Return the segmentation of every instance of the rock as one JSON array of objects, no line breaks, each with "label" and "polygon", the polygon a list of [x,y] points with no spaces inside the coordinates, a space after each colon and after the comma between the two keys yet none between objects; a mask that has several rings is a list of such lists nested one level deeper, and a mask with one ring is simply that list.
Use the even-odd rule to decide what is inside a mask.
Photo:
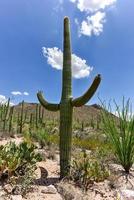
[{"label": "rock", "polygon": [[22,200],[22,196],[20,195],[11,195],[11,198],[9,199],[14,200]]},{"label": "rock", "polygon": [[9,193],[8,194],[12,193],[13,188],[10,184],[6,184],[3,188],[5,192]]},{"label": "rock", "polygon": [[57,193],[57,189],[52,185],[48,185],[50,186],[44,186],[44,187],[41,191],[42,193],[49,194],[56,194]]},{"label": "rock", "polygon": [[121,200],[134,200],[134,190],[123,189],[119,191],[119,195]]},{"label": "rock", "polygon": [[4,199],[3,198],[6,194],[7,193],[3,190],[0,190],[0,200]]},{"label": "rock", "polygon": [[13,187],[15,188],[12,189],[12,194],[15,195],[20,195],[22,191],[21,190],[21,185],[17,185]]},{"label": "rock", "polygon": [[77,189],[73,186],[71,184],[63,182],[59,182],[61,183],[58,183],[56,187],[57,187],[57,190],[59,194],[61,194],[62,197],[67,200],[83,200],[83,198],[78,189]]}]

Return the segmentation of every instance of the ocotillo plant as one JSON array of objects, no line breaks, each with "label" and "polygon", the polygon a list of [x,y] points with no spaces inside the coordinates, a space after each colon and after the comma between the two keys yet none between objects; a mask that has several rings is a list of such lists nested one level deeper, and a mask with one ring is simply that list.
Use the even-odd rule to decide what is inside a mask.
[{"label": "ocotillo plant", "polygon": [[94,80],[91,86],[84,94],[84,95],[78,98],[74,99],[72,97],[72,80],[71,59],[71,48],[70,33],[69,18],[65,16],[64,21],[64,37],[63,64],[62,89],[62,93],[61,100],[59,104],[53,104],[46,101],[43,97],[42,92],[38,92],[37,95],[39,102],[47,109],[51,111],[60,111],[60,177],[62,178],[68,175],[69,175],[70,169],[71,153],[72,133],[72,121],[73,107],[79,107],[83,105],[88,102],[88,101],[94,94],[98,87],[100,83],[101,79],[100,75],[97,75]]}]

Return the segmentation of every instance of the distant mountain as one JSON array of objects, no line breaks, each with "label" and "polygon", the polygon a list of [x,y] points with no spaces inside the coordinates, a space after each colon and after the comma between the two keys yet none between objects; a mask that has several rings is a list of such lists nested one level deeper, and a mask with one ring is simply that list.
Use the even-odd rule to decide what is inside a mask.
[{"label": "distant mountain", "polygon": [[[74,106],[74,112],[73,116],[74,120],[81,121],[89,122],[92,119],[96,121],[97,119],[101,117],[101,110],[103,109],[100,105],[94,104],[92,105],[87,105],[80,107],[75,108]],[[36,103],[29,103],[25,102],[24,105],[24,111],[27,111],[27,113],[34,113],[36,112],[36,108],[38,104]],[[45,109],[44,110],[44,117],[46,117],[46,119],[58,119],[59,117],[59,112],[52,112]],[[21,103],[17,104],[19,105],[14,106],[15,108],[15,112],[19,112],[21,109]]]}]

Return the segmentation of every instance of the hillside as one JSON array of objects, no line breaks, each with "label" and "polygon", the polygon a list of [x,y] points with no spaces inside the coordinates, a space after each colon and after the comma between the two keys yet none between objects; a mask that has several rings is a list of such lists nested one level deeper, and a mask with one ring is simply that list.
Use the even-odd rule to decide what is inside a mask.
[{"label": "hillside", "polygon": [[[100,114],[102,108],[98,105],[96,104],[92,104],[94,105],[87,105],[80,107],[74,108],[74,116],[73,114],[74,121],[83,121],[87,123],[92,120],[92,119],[96,121],[98,117],[99,119],[100,117],[101,112]],[[59,117],[59,112],[52,112],[47,110],[43,108],[41,109],[44,109],[44,118],[52,120],[54,119],[58,119]],[[36,112],[36,108],[38,104],[34,103],[26,103],[25,101],[24,107],[24,111],[26,111],[29,113],[27,114],[34,113]],[[16,112],[20,112],[21,108],[21,103],[19,103],[19,104],[15,106],[15,110]]]}]

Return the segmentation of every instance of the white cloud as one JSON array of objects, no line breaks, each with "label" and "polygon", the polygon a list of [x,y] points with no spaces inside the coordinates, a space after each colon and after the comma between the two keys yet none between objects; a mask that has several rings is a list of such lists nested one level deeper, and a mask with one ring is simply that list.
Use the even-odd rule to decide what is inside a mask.
[{"label": "white cloud", "polygon": [[29,93],[25,91],[26,92],[21,93],[23,92],[17,91],[12,91],[11,94],[15,96],[22,95],[28,96],[29,94]]},{"label": "white cloud", "polygon": [[69,0],[74,3],[77,1],[75,0]]},{"label": "white cloud", "polygon": [[[0,95],[0,104],[6,104],[8,101],[8,97],[7,99],[4,95]],[[15,104],[12,102],[10,102],[10,106],[13,106]]]},{"label": "white cloud", "polygon": [[[88,66],[86,62],[86,60],[82,59],[74,54],[72,54],[72,74],[74,78],[83,78],[89,76],[90,72],[92,71],[93,67]],[[52,66],[52,67],[57,69],[58,70],[62,70],[63,60],[63,52],[59,49],[56,47],[52,48],[48,48],[44,47],[42,48],[43,50],[43,54],[47,59],[48,64]]]},{"label": "white cloud", "polygon": [[8,99],[3,95],[0,95],[0,104],[2,104],[6,103]]},{"label": "white cloud", "polygon": [[23,92],[23,95],[28,96],[30,94],[27,92]]},{"label": "white cloud", "polygon": [[79,32],[80,32],[80,36],[82,34],[88,36],[94,35],[93,34],[97,36],[100,35],[101,32],[103,32],[103,24],[106,20],[105,21],[106,14],[103,12],[98,11],[98,12],[93,15],[90,17],[88,16],[85,21],[84,19],[81,24]]},{"label": "white cloud", "polygon": [[12,91],[11,94],[15,96],[20,95],[21,95],[23,94],[19,91]]},{"label": "white cloud", "polygon": [[79,33],[78,31],[79,36],[84,35],[89,36],[96,35],[96,36],[100,35],[101,32],[103,32],[103,25],[106,20],[106,8],[107,8],[114,5],[115,4],[117,0],[70,0],[70,2],[75,3],[80,12],[83,12],[89,15],[80,23],[79,24],[78,19],[75,19],[75,22],[78,27]]},{"label": "white cloud", "polygon": [[47,48],[43,47],[42,49],[43,51],[43,55],[48,58],[47,59],[48,65],[49,63],[52,67],[57,69],[60,70],[62,69],[63,58],[62,57],[63,55],[61,50],[56,47],[52,48]]},{"label": "white cloud", "polygon": [[99,10],[104,9],[109,6],[114,5],[112,4],[116,3],[116,0],[69,0],[73,3],[76,3],[78,9],[82,12],[84,12],[84,11],[88,13],[91,12],[95,12]]}]

